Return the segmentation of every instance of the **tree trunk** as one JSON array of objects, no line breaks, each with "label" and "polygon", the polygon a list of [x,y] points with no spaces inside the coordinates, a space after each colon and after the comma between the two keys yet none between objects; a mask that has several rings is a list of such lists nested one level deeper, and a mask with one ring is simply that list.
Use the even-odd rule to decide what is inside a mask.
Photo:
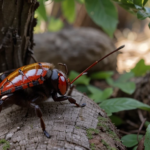
[{"label": "tree trunk", "polygon": [[[28,117],[24,117],[28,109],[23,109],[17,106],[11,106],[7,108],[4,108],[0,114],[1,121],[0,126],[0,141],[8,140],[1,144],[0,145],[0,149],[19,150],[17,149],[27,150],[31,150],[35,149],[42,150],[67,149],[76,150],[93,149],[101,150],[114,149],[124,150],[125,148],[121,143],[118,136],[118,132],[107,116],[104,111],[99,108],[95,103],[85,96],[76,91],[74,91],[73,95],[76,99],[78,103],[86,102],[86,107],[82,108],[78,108],[68,102],[56,103],[48,101],[46,103],[42,103],[40,106],[43,112],[43,118],[46,124],[47,130],[52,136],[50,139],[46,138],[43,134],[39,121],[34,112],[30,111],[29,115]],[[37,22],[34,18],[34,11],[38,6],[38,2],[35,0],[4,0],[0,0],[0,71],[3,71],[19,67],[26,64],[30,63],[30,58],[27,54],[32,54],[33,42],[33,28]]]},{"label": "tree trunk", "polygon": [[36,20],[34,17],[34,13],[35,9],[39,6],[39,3],[35,0],[7,0],[0,0],[0,72],[11,69],[17,68],[25,64],[28,64],[30,60],[30,57],[28,57],[28,53],[32,53],[33,44],[33,28],[36,24]]}]

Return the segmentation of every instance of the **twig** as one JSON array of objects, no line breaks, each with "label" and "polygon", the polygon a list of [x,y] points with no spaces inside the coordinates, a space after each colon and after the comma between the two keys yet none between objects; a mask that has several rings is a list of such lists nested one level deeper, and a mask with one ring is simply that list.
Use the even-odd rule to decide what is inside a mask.
[{"label": "twig", "polygon": [[132,131],[129,132],[132,133],[139,133],[137,132],[144,134],[145,134],[145,131],[141,130],[143,131],[136,130],[132,130]]},{"label": "twig", "polygon": [[141,110],[138,110],[138,114],[141,121],[142,123],[143,121],[145,118],[144,118],[142,113]]},{"label": "twig", "polygon": [[136,128],[139,128],[139,126],[131,121],[129,120],[128,120],[125,122]]},{"label": "twig", "polygon": [[138,144],[140,142],[139,139],[139,133],[143,127],[144,123],[145,125],[146,119],[147,118],[144,118],[138,132],[137,136]]},{"label": "twig", "polygon": [[121,130],[119,130],[120,133],[125,134],[129,134],[131,133]]}]

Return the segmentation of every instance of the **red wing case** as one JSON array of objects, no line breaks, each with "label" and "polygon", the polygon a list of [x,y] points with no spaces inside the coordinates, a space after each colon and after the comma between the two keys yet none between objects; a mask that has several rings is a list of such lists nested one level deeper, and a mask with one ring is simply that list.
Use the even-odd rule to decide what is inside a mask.
[{"label": "red wing case", "polygon": [[10,93],[12,93],[18,90],[25,89],[29,87],[32,87],[41,84],[43,84],[44,80],[44,78],[46,75],[48,70],[51,69],[51,70],[53,69],[53,65],[49,63],[36,63],[32,64],[25,66],[19,68],[7,76],[0,84],[0,96]]}]

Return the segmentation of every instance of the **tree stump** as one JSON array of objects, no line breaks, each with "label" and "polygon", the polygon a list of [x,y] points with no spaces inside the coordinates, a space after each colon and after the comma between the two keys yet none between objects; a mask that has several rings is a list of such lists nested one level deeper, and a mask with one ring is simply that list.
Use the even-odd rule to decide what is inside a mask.
[{"label": "tree stump", "polygon": [[[36,58],[40,61],[44,61],[52,63],[57,67],[58,62],[64,63],[67,64],[69,71],[72,70],[76,70],[74,71],[80,72],[86,69],[87,67],[107,54],[113,51],[115,48],[113,41],[105,34],[101,31],[95,29],[89,28],[73,28],[69,29],[65,29],[58,32],[50,32],[39,34],[35,34],[35,37],[34,37],[36,45],[35,46],[35,54]],[[117,57],[117,53],[114,53],[114,54],[106,58],[87,72],[90,72],[104,70],[116,70]]]},{"label": "tree stump", "polygon": [[[0,114],[1,121],[0,128],[0,139],[6,139],[10,144],[10,150],[42,150],[62,150],[66,149],[71,150],[86,150],[94,148],[96,150],[109,150],[107,149],[126,150],[119,139],[117,130],[105,113],[100,107],[87,97],[74,89],[73,94],[78,103],[86,103],[86,107],[82,108],[75,107],[75,106],[67,101],[59,103],[53,102],[52,103],[51,99],[45,102],[40,104],[41,109],[43,113],[43,118],[46,124],[47,131],[53,136],[49,139],[44,136],[41,128],[40,127],[40,120],[36,117],[35,112],[30,111],[28,117],[24,117],[28,109],[23,109],[17,106],[12,106],[4,109]],[[1,149],[7,143],[4,143],[0,148]]]}]

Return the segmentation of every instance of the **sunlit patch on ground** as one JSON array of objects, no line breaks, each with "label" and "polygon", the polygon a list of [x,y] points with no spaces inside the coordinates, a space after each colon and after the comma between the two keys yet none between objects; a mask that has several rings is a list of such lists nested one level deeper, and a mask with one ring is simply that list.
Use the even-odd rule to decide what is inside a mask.
[{"label": "sunlit patch on ground", "polygon": [[[139,27],[139,32],[135,32],[134,30],[126,28],[121,31],[120,30],[116,30],[115,34],[116,40],[117,38],[116,47],[118,47],[121,45],[125,45],[125,48],[121,50],[120,54],[118,56],[117,69],[119,73],[122,73],[126,71],[129,72],[136,64],[140,59],[144,59],[146,64],[149,65],[150,65],[150,30],[148,27],[148,20],[146,20],[144,25],[141,25],[142,30],[141,31]],[[134,24],[133,25],[134,27]]]}]

